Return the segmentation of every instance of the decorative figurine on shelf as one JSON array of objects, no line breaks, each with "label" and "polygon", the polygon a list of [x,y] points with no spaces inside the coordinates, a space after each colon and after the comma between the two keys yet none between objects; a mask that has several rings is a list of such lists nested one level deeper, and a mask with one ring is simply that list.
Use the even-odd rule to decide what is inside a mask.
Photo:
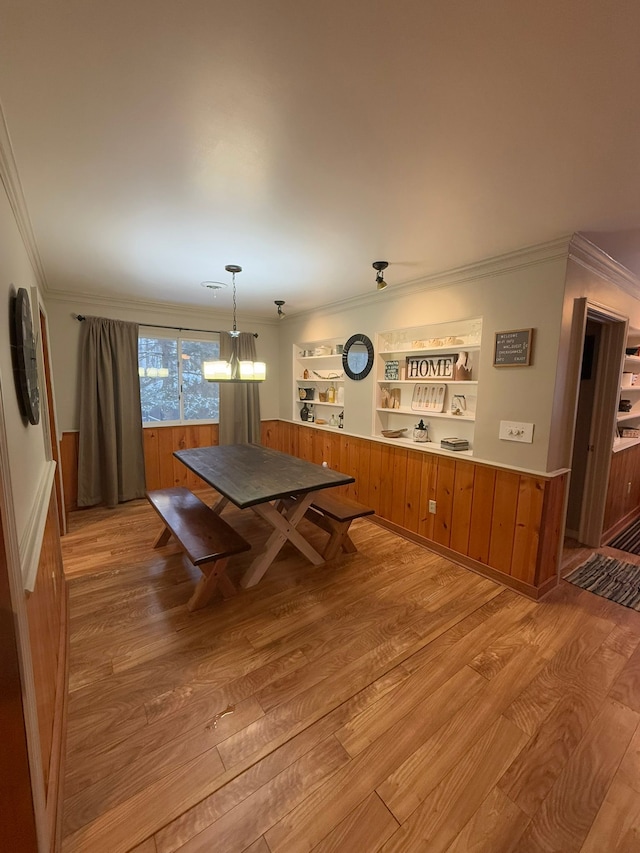
[{"label": "decorative figurine on shelf", "polygon": [[309,408],[308,406],[309,412],[307,422],[312,423],[316,422],[315,421],[315,417],[312,404],[309,404]]},{"label": "decorative figurine on shelf", "polygon": [[421,419],[415,427],[413,431],[413,441],[418,442],[429,442],[429,429],[428,424],[425,424],[422,419]]},{"label": "decorative figurine on shelf", "polygon": [[344,413],[342,410],[339,414],[338,419],[338,428],[342,429],[344,425]]},{"label": "decorative figurine on shelf", "polygon": [[454,367],[453,376],[454,380],[459,381],[470,381],[472,378],[472,369],[470,357],[468,352],[459,352],[457,361]]}]

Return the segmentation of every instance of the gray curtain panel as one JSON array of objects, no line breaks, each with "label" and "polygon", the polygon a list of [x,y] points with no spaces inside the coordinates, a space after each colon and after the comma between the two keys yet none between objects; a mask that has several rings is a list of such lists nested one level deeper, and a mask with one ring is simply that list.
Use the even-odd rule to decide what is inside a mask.
[{"label": "gray curtain panel", "polygon": [[[257,383],[228,383],[220,382],[220,398],[219,445],[244,443],[261,444],[259,388]],[[249,333],[240,333],[237,342],[237,352],[239,360],[257,360],[254,334]],[[220,332],[220,348],[221,358],[229,360],[233,349],[232,338],[228,332]]]},{"label": "gray curtain panel", "polygon": [[80,345],[80,421],[78,475],[78,506],[91,506],[104,503],[111,508],[121,502],[145,496],[145,477],[138,365],[138,324],[88,316],[82,323]]}]

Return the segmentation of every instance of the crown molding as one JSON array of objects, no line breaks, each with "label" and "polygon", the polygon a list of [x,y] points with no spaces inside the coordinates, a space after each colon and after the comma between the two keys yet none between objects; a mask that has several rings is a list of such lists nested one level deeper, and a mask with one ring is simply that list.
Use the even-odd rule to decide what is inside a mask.
[{"label": "crown molding", "polygon": [[[137,299],[128,299],[97,294],[82,292],[55,290],[50,289],[46,295],[46,303],[59,303],[72,305],[75,309],[74,313],[88,313],[85,308],[78,310],[78,305],[89,304],[93,306],[132,311],[156,312],[173,320],[175,328],[181,328],[175,325],[175,317],[177,313],[182,317],[192,317],[193,321],[188,321],[202,325],[204,321],[204,315],[214,325],[229,321],[229,326],[233,318],[232,311],[218,311],[209,313],[200,306],[192,306],[181,303],[174,303]],[[243,311],[241,319],[243,326],[255,323],[263,325],[276,325],[281,321],[249,314]]]},{"label": "crown molding", "polygon": [[569,258],[585,268],[600,276],[621,289],[634,298],[640,301],[640,280],[636,275],[589,240],[581,233],[577,232],[572,237],[569,248]]},{"label": "crown molding", "polygon": [[385,299],[462,284],[473,284],[484,278],[496,276],[561,259],[567,258],[572,235],[566,235],[547,242],[533,245],[476,262],[429,275],[425,277],[396,285],[390,285],[383,291],[352,297],[302,312],[287,314],[293,319],[303,319],[320,311],[328,313],[340,313],[348,308],[366,306]]},{"label": "crown molding", "polygon": [[20,234],[35,275],[38,284],[44,293],[48,292],[48,287],[44,270],[37,245],[24,194],[4,113],[0,102],[0,180],[4,187]]}]

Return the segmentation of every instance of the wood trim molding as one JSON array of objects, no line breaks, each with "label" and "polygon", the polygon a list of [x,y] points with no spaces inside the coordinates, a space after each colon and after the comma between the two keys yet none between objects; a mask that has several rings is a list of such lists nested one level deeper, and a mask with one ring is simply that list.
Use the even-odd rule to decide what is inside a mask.
[{"label": "wood trim molding", "polygon": [[4,114],[0,104],[0,179],[5,189],[16,223],[38,283],[45,293],[49,290],[43,266],[35,238],[18,171],[8,128]]},{"label": "wood trim molding", "polygon": [[[390,530],[400,536],[439,554],[452,562],[498,583],[506,588],[510,588],[532,599],[537,600],[541,597],[540,589],[511,576],[507,576],[492,567],[461,554],[447,547],[398,525],[393,522],[375,515],[367,519],[382,527]],[[557,582],[555,578],[547,583],[547,588],[544,594],[554,587]]]},{"label": "wood trim molding", "polygon": [[37,575],[41,550],[56,467],[56,463],[51,460],[46,463],[43,469],[30,516],[19,545],[20,561],[24,586],[26,592],[33,592]]},{"label": "wood trim molding", "polygon": [[[458,284],[476,283],[480,279],[524,269],[553,261],[567,258],[571,239],[570,234],[551,241],[526,247],[466,265],[432,274],[403,284],[394,285],[393,292],[389,297],[402,296],[429,289],[434,290]],[[131,310],[137,309],[175,316],[177,310],[181,315],[198,317],[202,324],[202,311],[196,307],[155,301],[112,298],[107,295],[47,289],[47,299],[76,306],[84,299],[96,305]],[[332,314],[344,312],[345,308],[368,304],[380,298],[374,293],[347,298],[321,307],[323,313]],[[281,321],[243,314],[246,322],[260,323],[268,325],[276,325]],[[318,312],[314,309],[289,315],[300,319]],[[219,324],[220,319],[230,315],[220,312],[214,324]]]},{"label": "wood trim molding", "polygon": [[640,299],[640,279],[629,270],[598,247],[579,232],[573,235],[569,245],[569,258],[615,285],[637,300]]},{"label": "wood trim molding", "polygon": [[[88,303],[92,306],[127,311],[143,311],[146,315],[150,311],[171,320],[172,327],[181,328],[175,324],[175,318],[177,314],[182,318],[194,318],[188,323],[201,327],[207,324],[201,307],[186,305],[182,303],[161,302],[152,300],[130,299],[78,291],[78,292],[49,289],[47,293],[47,303],[52,302],[71,305],[74,314],[79,306],[83,306]],[[220,323],[231,322],[232,314],[226,311],[217,311],[215,315],[211,314],[208,320],[212,327],[212,332],[220,328]],[[243,311],[243,324],[276,325],[279,321],[273,321],[263,317],[252,316]]]}]

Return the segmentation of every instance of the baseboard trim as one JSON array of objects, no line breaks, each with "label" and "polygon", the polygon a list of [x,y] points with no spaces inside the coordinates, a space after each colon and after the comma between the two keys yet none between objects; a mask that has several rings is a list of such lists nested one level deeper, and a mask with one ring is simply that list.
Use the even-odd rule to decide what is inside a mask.
[{"label": "baseboard trim", "polygon": [[635,521],[640,518],[640,509],[636,507],[614,525],[602,534],[601,545],[607,545],[617,536]]},{"label": "baseboard trim", "polygon": [[429,549],[463,568],[470,570],[534,600],[538,600],[551,591],[558,584],[559,580],[555,575],[543,583],[540,587],[536,587],[484,564],[425,537],[408,530],[375,514],[367,519],[387,529],[406,539]]}]

